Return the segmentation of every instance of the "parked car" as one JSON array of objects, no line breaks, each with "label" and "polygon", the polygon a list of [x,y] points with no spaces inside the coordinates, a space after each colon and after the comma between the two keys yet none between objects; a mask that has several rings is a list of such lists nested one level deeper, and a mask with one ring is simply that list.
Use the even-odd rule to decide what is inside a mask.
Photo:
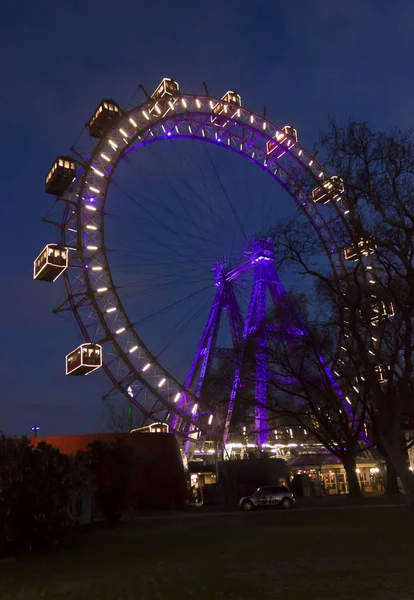
[{"label": "parked car", "polygon": [[280,507],[284,509],[289,509],[293,507],[295,499],[291,491],[284,485],[277,486],[267,486],[259,487],[253,495],[244,497],[240,499],[239,504],[240,509],[248,511],[258,508],[271,508]]}]

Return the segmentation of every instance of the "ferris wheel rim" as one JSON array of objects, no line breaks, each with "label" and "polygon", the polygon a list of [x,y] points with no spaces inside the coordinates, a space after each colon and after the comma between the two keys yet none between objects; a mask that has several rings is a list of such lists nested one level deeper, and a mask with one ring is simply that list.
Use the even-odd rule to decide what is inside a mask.
[{"label": "ferris wheel rim", "polygon": [[[97,190],[102,201],[99,211],[102,215],[100,231],[102,243],[99,250],[103,260],[103,266],[110,285],[108,289],[114,298],[117,309],[122,315],[122,320],[128,330],[149,359],[152,366],[156,367],[179,389],[191,396],[175,378],[152,353],[130,320],[116,288],[109,263],[105,241],[105,206],[109,189],[116,169],[122,159],[143,146],[166,139],[190,139],[212,143],[233,151],[254,163],[273,177],[289,194],[304,213],[314,228],[329,259],[334,276],[337,276],[337,269],[316,222],[317,218],[321,219],[326,231],[331,233],[318,207],[312,201],[304,203],[299,200],[299,192],[293,193],[293,188],[284,183],[276,174],[269,169],[266,160],[261,164],[253,157],[219,141],[189,133],[185,135],[173,134],[153,137],[142,144],[132,147],[135,140],[158,126],[170,121],[188,122],[190,114],[209,119],[214,115],[213,111],[188,110],[188,105],[196,100],[203,102],[210,106],[222,102],[222,99],[199,95],[178,94],[176,100],[182,102],[187,102],[186,110],[175,115],[162,116],[158,115],[145,127],[140,129],[128,141],[113,163],[108,176],[102,175],[101,166],[102,160],[95,162],[97,156],[110,139],[118,141],[119,131],[125,130],[124,121],[134,121],[138,112],[142,113],[157,104],[158,100],[147,101],[124,113],[120,122],[108,132],[104,139],[98,141],[81,175],[75,184],[74,189],[79,191],[76,207],[76,214],[79,237],[82,229],[82,210],[86,207],[82,203],[84,191],[87,185]],[[134,376],[133,381],[139,381],[154,394],[154,386],[148,386],[146,380],[118,341],[115,333],[111,331],[93,287],[89,270],[85,267],[82,272],[85,285],[100,323],[107,336],[104,341],[110,343]],[[295,145],[297,154],[293,154],[293,148],[285,150],[302,168],[302,172],[311,175],[312,182],[316,185],[329,178],[327,173],[305,148],[296,141]],[[253,132],[267,141],[275,139],[264,131],[278,130],[270,121],[240,107],[254,123],[250,126],[239,120],[239,115],[228,120]],[[197,421],[187,414],[180,414],[178,407],[173,405],[172,400],[159,394],[159,399],[166,408],[194,425]],[[93,341],[80,315],[76,303],[72,302],[71,307],[84,336]],[[103,193],[95,185],[97,172],[107,182]],[[77,243],[82,265],[87,265],[84,243]],[[69,297],[73,298],[73,289],[69,274],[65,272],[65,282]],[[125,396],[126,392],[125,382],[116,380],[116,386]],[[66,221],[62,219],[62,242],[66,243]],[[341,269],[345,272],[345,263],[341,252],[337,252]],[[105,360],[104,367],[107,374],[113,374]],[[334,204],[335,210],[343,216],[338,205]],[[277,172],[283,171],[282,165],[277,164]],[[69,194],[72,200],[73,189]],[[251,126],[258,123],[259,128]],[[110,376],[113,383],[115,378]]]}]

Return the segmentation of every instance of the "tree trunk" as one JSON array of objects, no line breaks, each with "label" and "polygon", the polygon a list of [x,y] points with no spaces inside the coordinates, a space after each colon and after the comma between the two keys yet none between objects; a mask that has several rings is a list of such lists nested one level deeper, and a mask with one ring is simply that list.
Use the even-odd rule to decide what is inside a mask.
[{"label": "tree trunk", "polygon": [[342,461],[346,472],[348,484],[349,491],[349,495],[355,497],[361,497],[362,495],[361,489],[359,483],[358,477],[356,471],[356,462],[354,456],[347,456],[342,458]]},{"label": "tree trunk", "polygon": [[398,485],[397,472],[395,467],[388,455],[385,455],[386,469],[385,492],[385,494],[390,495],[400,494],[399,486]]},{"label": "tree trunk", "polygon": [[405,449],[403,451],[399,445],[397,448],[391,448],[388,450],[390,458],[395,468],[397,476],[400,478],[406,497],[408,508],[414,511],[414,474],[409,470],[409,466],[407,460],[407,453]]}]

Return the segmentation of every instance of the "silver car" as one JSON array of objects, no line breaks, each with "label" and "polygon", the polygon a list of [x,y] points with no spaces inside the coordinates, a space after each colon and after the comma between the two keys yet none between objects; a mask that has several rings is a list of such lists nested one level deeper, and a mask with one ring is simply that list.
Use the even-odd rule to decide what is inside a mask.
[{"label": "silver car", "polygon": [[280,507],[284,509],[289,509],[293,507],[295,499],[292,493],[287,486],[280,485],[278,486],[269,486],[259,487],[253,495],[241,498],[239,502],[240,509],[250,511],[256,508],[265,508]]}]

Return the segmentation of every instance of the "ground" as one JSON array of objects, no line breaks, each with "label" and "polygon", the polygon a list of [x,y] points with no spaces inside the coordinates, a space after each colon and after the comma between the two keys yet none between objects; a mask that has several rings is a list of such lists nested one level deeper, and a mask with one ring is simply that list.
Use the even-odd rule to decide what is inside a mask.
[{"label": "ground", "polygon": [[412,566],[412,548],[414,532],[414,519],[404,508],[395,506],[321,509],[220,514],[203,514],[146,518],[122,524],[116,529],[85,528],[72,540],[71,547],[56,554],[37,556],[27,556],[0,561],[0,599],[5,600],[66,599],[75,600],[156,600],[233,598],[243,600],[273,599],[304,600],[328,599],[343,600],[407,600],[414,597],[414,570]]}]

